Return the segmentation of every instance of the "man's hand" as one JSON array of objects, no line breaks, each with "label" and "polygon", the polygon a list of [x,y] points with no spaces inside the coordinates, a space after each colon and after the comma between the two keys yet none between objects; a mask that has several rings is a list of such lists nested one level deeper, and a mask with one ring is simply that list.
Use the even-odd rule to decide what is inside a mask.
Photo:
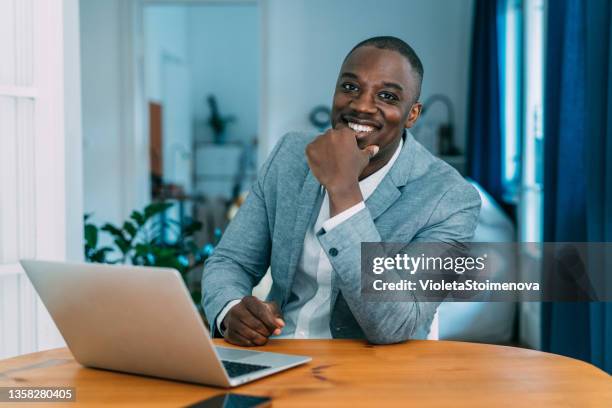
[{"label": "man's hand", "polygon": [[363,150],[358,146],[355,132],[349,128],[331,129],[319,136],[307,146],[306,153],[308,164],[314,175],[326,189],[330,197],[330,218],[363,200],[359,186],[359,177],[368,164],[370,160],[378,151],[379,147],[375,145],[366,146]]},{"label": "man's hand", "polygon": [[260,346],[266,344],[269,336],[281,334],[281,328],[285,325],[277,306],[274,302],[263,302],[253,296],[247,296],[229,310],[223,321],[225,327],[224,338],[227,342],[242,346]]}]

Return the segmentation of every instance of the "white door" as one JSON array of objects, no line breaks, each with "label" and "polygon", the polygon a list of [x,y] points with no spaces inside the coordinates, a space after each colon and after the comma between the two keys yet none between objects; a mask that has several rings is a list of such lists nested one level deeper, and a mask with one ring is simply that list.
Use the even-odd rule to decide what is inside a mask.
[{"label": "white door", "polygon": [[59,260],[78,257],[82,250],[82,187],[80,183],[81,166],[80,97],[78,22],[78,0],[0,0],[0,358],[64,345],[62,338],[19,265],[19,259],[32,258]]}]

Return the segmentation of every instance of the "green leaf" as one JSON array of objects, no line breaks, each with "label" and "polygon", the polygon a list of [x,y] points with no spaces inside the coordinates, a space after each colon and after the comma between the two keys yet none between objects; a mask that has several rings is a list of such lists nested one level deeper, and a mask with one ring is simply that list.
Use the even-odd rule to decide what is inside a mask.
[{"label": "green leaf", "polygon": [[101,263],[105,263],[106,261],[106,257],[107,253],[113,251],[113,249],[109,247],[104,247],[96,251],[91,255],[90,260],[92,262]]},{"label": "green leaf", "polygon": [[120,238],[124,240],[125,240],[123,233],[120,229],[109,223],[107,223],[100,229],[107,232],[108,232],[116,238]]},{"label": "green leaf", "polygon": [[98,240],[98,229],[95,225],[91,224],[86,224],[84,233],[85,235],[86,244],[92,248],[96,248]]},{"label": "green leaf", "polygon": [[134,247],[136,254],[141,255],[147,254],[147,253],[151,252],[151,248],[149,245],[140,243],[140,244],[135,245]]},{"label": "green leaf", "polygon": [[114,240],[115,243],[122,253],[125,254],[130,251],[130,246],[129,242],[124,239],[120,238],[118,238]]},{"label": "green leaf", "polygon": [[146,221],[143,214],[135,210],[131,212],[130,218],[134,220],[138,226],[142,227],[145,223]]},{"label": "green leaf", "polygon": [[183,235],[186,236],[190,236],[199,231],[202,229],[203,225],[200,221],[194,221],[190,224],[189,224],[183,228]]},{"label": "green leaf", "polygon": [[144,214],[145,220],[148,220],[155,215],[162,212],[173,206],[173,203],[160,202],[158,203],[153,203],[144,208]]},{"label": "green leaf", "polygon": [[137,228],[136,227],[133,223],[129,221],[125,221],[123,225],[123,230],[125,230],[129,234],[132,239],[136,237],[137,232]]}]

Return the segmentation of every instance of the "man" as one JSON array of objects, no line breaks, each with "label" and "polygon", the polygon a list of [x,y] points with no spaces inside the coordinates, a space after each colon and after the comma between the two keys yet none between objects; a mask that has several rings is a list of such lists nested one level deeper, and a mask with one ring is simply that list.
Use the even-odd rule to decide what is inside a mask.
[{"label": "man", "polygon": [[[281,139],[264,165],[248,197],[205,266],[202,283],[204,308],[213,331],[221,333],[228,342],[245,346],[264,345],[271,335],[298,338],[365,338],[374,343],[391,343],[427,336],[437,304],[422,302],[368,302],[361,299],[360,242],[459,242],[469,240],[475,228],[480,207],[479,195],[459,174],[416,142],[407,130],[414,125],[423,106],[418,102],[423,74],[422,63],[409,45],[395,37],[376,37],[361,42],[350,51],[342,64],[333,99],[332,129],[314,138],[305,134],[291,133]],[[273,285],[266,303],[252,296],[252,289],[271,266]]]}]

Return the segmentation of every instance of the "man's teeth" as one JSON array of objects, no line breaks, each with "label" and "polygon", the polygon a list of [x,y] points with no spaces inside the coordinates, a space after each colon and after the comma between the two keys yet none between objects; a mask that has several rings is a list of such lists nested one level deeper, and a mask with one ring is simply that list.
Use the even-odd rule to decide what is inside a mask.
[{"label": "man's teeth", "polygon": [[349,122],[348,123],[348,127],[357,132],[365,133],[366,132],[371,132],[375,130],[375,128],[371,126],[363,125],[355,123]]}]

